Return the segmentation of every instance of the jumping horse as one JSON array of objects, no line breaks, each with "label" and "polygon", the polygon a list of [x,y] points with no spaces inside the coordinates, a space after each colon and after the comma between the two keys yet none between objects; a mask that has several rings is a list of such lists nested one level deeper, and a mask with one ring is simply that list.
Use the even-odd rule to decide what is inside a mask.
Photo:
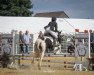
[{"label": "jumping horse", "polygon": [[[42,60],[44,56],[44,54],[47,50],[47,53],[49,49],[51,51],[52,49],[53,53],[55,51],[56,52],[54,49],[56,48],[53,46],[53,42],[51,38],[48,37],[50,36],[44,36],[43,39],[39,38],[37,38],[37,40],[35,42],[34,47],[33,58],[32,63],[34,63],[34,58],[38,58],[38,69],[41,69]],[[61,32],[58,32],[58,40],[60,45],[61,45],[62,35],[61,37]],[[59,48],[61,46],[56,46]],[[58,50],[58,49],[57,48],[57,50]]]}]

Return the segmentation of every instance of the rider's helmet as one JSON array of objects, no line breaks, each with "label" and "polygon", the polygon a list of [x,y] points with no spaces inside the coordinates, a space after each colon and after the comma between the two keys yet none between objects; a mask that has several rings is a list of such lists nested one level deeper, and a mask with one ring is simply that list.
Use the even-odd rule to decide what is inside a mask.
[{"label": "rider's helmet", "polygon": [[52,21],[56,21],[56,17],[52,17]]}]

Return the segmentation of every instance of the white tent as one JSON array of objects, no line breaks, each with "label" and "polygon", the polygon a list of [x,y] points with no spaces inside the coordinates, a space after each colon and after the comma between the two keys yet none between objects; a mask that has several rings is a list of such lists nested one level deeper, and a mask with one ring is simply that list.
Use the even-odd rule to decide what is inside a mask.
[{"label": "white tent", "polygon": [[[39,31],[44,31],[44,26],[46,26],[51,20],[51,18],[36,17],[2,17],[1,15],[0,20],[0,32],[5,32],[3,33],[9,32],[10,33],[12,29],[16,30],[20,31],[20,30],[24,32],[27,30],[29,30],[29,32],[35,34],[35,38],[36,37]],[[81,31],[87,30],[91,29],[94,30],[94,20],[92,19],[73,19],[69,18],[71,19],[62,18],[58,18],[57,20],[58,28],[60,31],[61,29],[63,33],[70,33],[75,31],[75,29],[79,29]]]}]

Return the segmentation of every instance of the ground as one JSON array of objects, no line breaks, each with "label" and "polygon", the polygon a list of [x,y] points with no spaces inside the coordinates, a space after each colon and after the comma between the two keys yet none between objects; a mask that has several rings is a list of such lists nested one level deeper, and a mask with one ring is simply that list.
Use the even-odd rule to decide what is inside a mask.
[{"label": "ground", "polygon": [[[14,69],[2,68],[4,69],[0,68],[0,75],[84,75],[82,74],[87,75],[94,75],[94,71],[75,71],[72,69],[64,69],[64,67],[63,66],[65,65],[61,66],[63,65],[61,64],[65,64],[61,62],[60,63],[46,62],[41,63],[44,64],[48,64],[52,66],[48,67],[42,67],[41,71],[40,69],[39,71],[37,65],[37,60],[33,65],[29,59],[29,61],[27,60],[21,60],[21,66],[20,67],[16,69]],[[63,59],[64,61],[68,61],[72,62],[76,59],[72,57],[48,57],[50,58],[45,57],[44,59],[56,60],[57,58],[58,61]]]},{"label": "ground", "polygon": [[79,71],[81,72],[77,71],[73,71],[61,70],[53,70],[55,71],[47,70],[14,70],[4,69],[0,69],[0,75],[84,75],[82,74],[87,75],[94,75],[94,71]]}]

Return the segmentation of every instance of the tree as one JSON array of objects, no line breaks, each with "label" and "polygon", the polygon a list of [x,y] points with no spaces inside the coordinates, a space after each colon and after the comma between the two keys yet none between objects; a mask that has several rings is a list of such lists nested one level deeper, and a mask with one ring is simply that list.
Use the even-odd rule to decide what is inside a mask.
[{"label": "tree", "polygon": [[3,16],[30,16],[34,13],[31,11],[32,6],[33,8],[31,0],[0,0],[0,15]]}]

